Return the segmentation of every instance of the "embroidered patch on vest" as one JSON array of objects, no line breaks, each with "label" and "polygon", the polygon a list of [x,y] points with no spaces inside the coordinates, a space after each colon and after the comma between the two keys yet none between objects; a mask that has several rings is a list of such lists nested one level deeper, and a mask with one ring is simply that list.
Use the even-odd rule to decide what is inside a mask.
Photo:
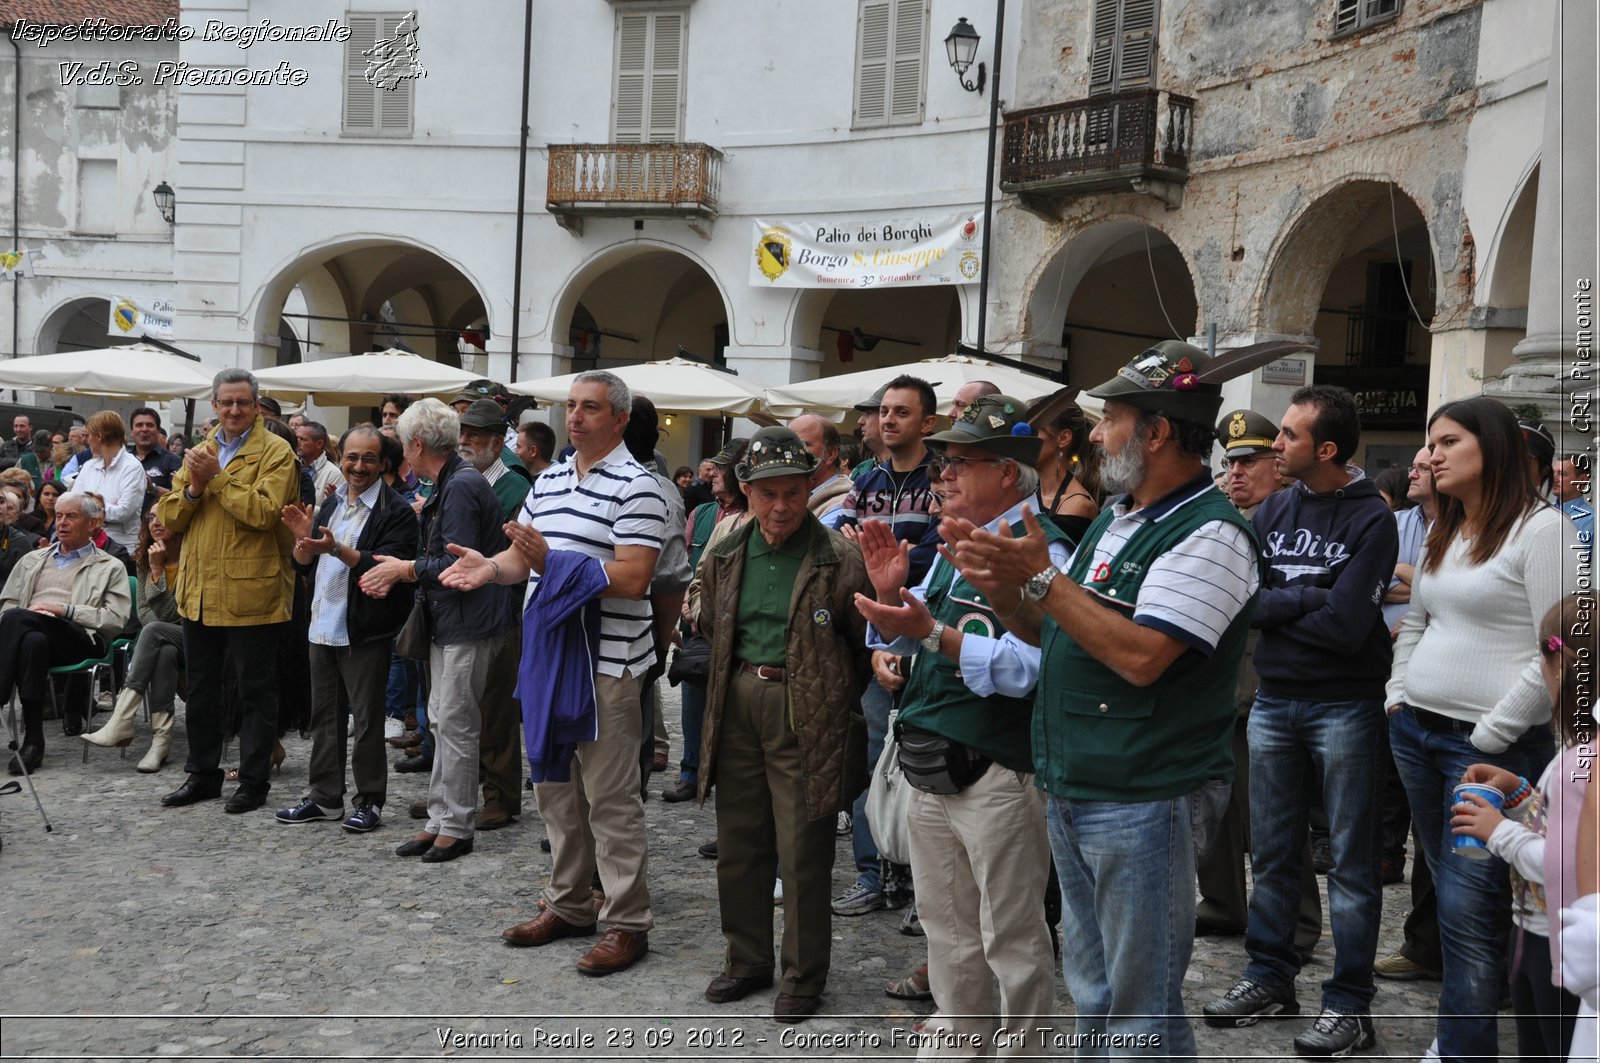
[{"label": "embroidered patch on vest", "polygon": [[994,624],[986,614],[978,612],[971,612],[961,616],[953,626],[964,634],[974,635],[992,638],[995,633]]},{"label": "embroidered patch on vest", "polygon": [[1107,562],[1101,562],[1095,567],[1091,576],[1091,582],[1098,583],[1108,582],[1110,575],[1110,564]]},{"label": "embroidered patch on vest", "polygon": [[813,614],[813,620],[816,625],[823,627],[827,627],[831,625],[831,614],[829,610],[825,609],[818,609]]}]

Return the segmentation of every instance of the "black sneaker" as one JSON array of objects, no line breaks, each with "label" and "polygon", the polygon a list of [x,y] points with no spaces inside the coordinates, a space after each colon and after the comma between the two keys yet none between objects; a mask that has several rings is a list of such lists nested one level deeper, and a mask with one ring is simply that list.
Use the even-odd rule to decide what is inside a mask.
[{"label": "black sneaker", "polygon": [[1311,1059],[1334,1060],[1350,1055],[1354,1050],[1371,1048],[1375,1043],[1375,1029],[1370,1014],[1343,1014],[1324,1007],[1311,1028],[1294,1038],[1294,1047],[1297,1054]]},{"label": "black sneaker", "polygon": [[381,805],[363,802],[358,804],[350,816],[342,822],[342,827],[346,832],[355,833],[367,833],[377,828],[381,821]]},{"label": "black sneaker", "polygon": [[1281,1014],[1287,1015],[1296,1014],[1300,1011],[1291,986],[1267,986],[1242,978],[1224,996],[1205,1005],[1203,1011],[1206,1023],[1212,1027],[1233,1028],[1254,1025],[1259,1019]]},{"label": "black sneaker", "polygon": [[320,806],[312,797],[307,797],[291,808],[278,811],[274,817],[279,823],[296,824],[332,820],[337,820],[343,817],[343,807],[330,807]]}]

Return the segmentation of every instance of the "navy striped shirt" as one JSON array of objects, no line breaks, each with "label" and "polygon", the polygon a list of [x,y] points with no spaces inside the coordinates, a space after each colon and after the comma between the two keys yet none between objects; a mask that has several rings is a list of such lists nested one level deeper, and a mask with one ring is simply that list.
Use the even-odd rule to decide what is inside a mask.
[{"label": "navy striped shirt", "polygon": [[[640,546],[660,550],[666,536],[666,502],[655,476],[640,465],[620,442],[615,449],[591,466],[587,474],[579,478],[575,455],[566,462],[549,466],[534,481],[517,519],[520,524],[534,526],[548,541],[551,550],[576,551],[605,563],[614,559],[616,546]],[[642,675],[655,661],[651,605],[646,600],[606,598],[601,601],[601,640],[597,671],[607,676]],[[528,597],[532,596],[541,576],[535,572],[528,583]]]}]

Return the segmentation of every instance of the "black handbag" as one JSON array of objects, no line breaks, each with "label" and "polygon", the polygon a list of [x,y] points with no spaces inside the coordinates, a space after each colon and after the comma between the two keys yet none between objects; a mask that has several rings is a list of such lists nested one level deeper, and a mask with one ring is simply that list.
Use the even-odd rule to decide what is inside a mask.
[{"label": "black handbag", "polygon": [[958,794],[984,774],[993,763],[992,759],[962,744],[940,735],[903,724],[897,718],[894,729],[898,745],[898,757],[903,777],[908,784],[927,793],[946,795]]},{"label": "black handbag", "polygon": [[395,652],[405,658],[425,662],[429,660],[431,640],[425,594],[419,589],[416,594],[415,603],[405,623],[397,634],[394,645]]},{"label": "black handbag", "polygon": [[711,648],[710,641],[703,636],[695,635],[685,639],[681,647],[674,651],[667,675],[670,685],[676,686],[685,680],[694,680],[703,682],[709,675]]}]

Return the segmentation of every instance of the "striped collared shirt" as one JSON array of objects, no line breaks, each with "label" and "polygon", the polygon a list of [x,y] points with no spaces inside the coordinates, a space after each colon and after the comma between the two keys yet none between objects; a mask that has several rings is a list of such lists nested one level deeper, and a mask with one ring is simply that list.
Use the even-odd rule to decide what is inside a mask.
[{"label": "striped collared shirt", "polygon": [[[660,550],[666,535],[666,504],[656,477],[637,462],[620,442],[615,449],[599,460],[580,479],[575,458],[548,467],[537,477],[516,520],[534,527],[548,540],[550,549],[576,551],[603,562],[614,560],[617,546],[642,546]],[[607,676],[642,675],[655,661],[651,605],[648,601],[607,598],[601,602],[601,640],[596,671]],[[527,595],[531,598],[541,577],[536,572],[530,579]]]}]

